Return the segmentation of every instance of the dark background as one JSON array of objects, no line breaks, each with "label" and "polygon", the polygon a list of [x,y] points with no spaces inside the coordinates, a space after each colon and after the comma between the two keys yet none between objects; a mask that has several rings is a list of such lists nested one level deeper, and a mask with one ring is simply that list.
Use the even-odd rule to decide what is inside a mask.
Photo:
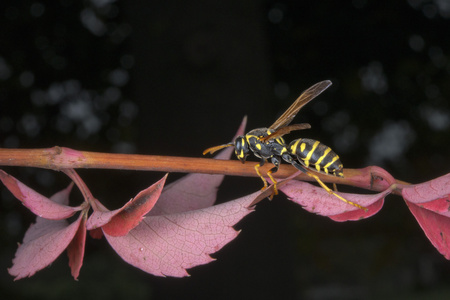
[{"label": "dark background", "polygon": [[[318,81],[330,78],[334,85],[304,109],[296,120],[311,123],[313,128],[300,134],[322,141],[339,153],[345,167],[354,168],[377,165],[386,169],[396,178],[415,183],[426,181],[449,172],[450,80],[450,3],[446,1],[411,0],[407,1],[183,1],[83,1],[62,0],[49,3],[34,1],[0,1],[0,146],[6,148],[37,148],[58,145],[82,150],[200,157],[205,148],[230,141],[244,114],[249,116],[248,128],[268,126],[285,110],[302,91]],[[3,299],[79,299],[83,297],[102,299],[138,298],[143,299],[371,299],[441,299],[450,297],[450,263],[433,248],[399,196],[389,196],[382,211],[366,221],[339,223],[307,213],[281,195],[271,202],[266,201],[235,227],[242,230],[238,238],[214,255],[216,262],[189,270],[191,277],[179,279],[153,277],[124,263],[104,241],[88,239],[84,264],[78,282],[71,278],[65,254],[33,277],[15,282],[7,272],[19,241],[35,217],[1,187],[0,232],[0,293]],[[118,207],[138,192],[163,175],[158,173],[97,170],[81,170],[80,174],[98,198],[110,209]],[[5,168],[9,172],[45,195],[49,195],[69,184],[65,175],[51,171],[23,168]],[[219,194],[219,201],[233,199],[261,188],[258,178],[226,178]],[[170,174],[169,180],[180,178],[181,174]]]}]

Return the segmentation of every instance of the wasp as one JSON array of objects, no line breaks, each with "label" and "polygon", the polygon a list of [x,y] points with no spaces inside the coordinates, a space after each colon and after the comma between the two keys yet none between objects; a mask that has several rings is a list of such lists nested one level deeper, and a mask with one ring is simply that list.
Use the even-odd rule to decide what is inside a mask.
[{"label": "wasp", "polygon": [[272,125],[267,128],[260,128],[254,129],[242,136],[238,136],[234,141],[227,144],[217,146],[206,149],[203,154],[212,153],[227,147],[234,146],[235,150],[235,154],[240,161],[244,163],[251,152],[260,159],[259,163],[255,166],[255,170],[264,183],[263,189],[267,188],[268,184],[266,180],[259,170],[268,160],[275,166],[266,173],[273,183],[273,192],[269,199],[278,194],[277,183],[272,174],[278,171],[280,164],[283,160],[316,180],[328,193],[333,195],[345,202],[361,209],[367,209],[344,198],[337,194],[323,183],[316,173],[320,173],[338,177],[343,177],[343,165],[340,160],[338,155],[329,147],[316,140],[303,138],[296,139],[288,145],[282,137],[292,131],[312,128],[309,123],[305,123],[289,125],[300,110],[304,106],[328,88],[333,82],[326,80],[315,84],[303,92],[296,100]]}]

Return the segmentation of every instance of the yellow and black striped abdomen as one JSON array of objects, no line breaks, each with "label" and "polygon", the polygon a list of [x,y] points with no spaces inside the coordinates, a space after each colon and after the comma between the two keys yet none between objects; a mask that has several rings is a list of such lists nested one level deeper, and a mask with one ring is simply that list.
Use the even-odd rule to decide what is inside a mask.
[{"label": "yellow and black striped abdomen", "polygon": [[310,139],[302,138],[303,139],[298,139],[291,142],[288,147],[290,153],[298,158],[299,162],[306,166],[321,172],[328,174],[334,175],[339,177],[343,177],[343,171],[342,173],[343,166],[337,154],[329,147],[323,144],[318,141]]}]

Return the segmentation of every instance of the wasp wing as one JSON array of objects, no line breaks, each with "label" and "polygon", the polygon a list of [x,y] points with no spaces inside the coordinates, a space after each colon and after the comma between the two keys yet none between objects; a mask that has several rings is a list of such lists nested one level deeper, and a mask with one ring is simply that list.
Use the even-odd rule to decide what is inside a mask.
[{"label": "wasp wing", "polygon": [[279,129],[267,136],[262,137],[259,139],[264,142],[269,140],[270,139],[275,139],[291,132],[292,131],[297,130],[310,129],[311,127],[311,125],[307,123],[303,123],[299,124],[295,124],[283,127]]},{"label": "wasp wing", "polygon": [[332,81],[326,80],[315,84],[303,92],[297,99],[269,128],[272,129],[278,129],[288,125],[293,119],[302,107],[312,100],[320,94],[332,84]]}]

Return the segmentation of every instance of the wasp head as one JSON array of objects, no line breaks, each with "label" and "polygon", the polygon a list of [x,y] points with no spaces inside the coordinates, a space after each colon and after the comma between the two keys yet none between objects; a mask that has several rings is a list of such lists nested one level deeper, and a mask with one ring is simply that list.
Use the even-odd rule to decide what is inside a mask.
[{"label": "wasp head", "polygon": [[246,159],[246,158],[249,154],[249,146],[244,136],[238,136],[235,140],[234,144],[235,148],[235,153],[238,159],[243,163],[245,163]]}]

